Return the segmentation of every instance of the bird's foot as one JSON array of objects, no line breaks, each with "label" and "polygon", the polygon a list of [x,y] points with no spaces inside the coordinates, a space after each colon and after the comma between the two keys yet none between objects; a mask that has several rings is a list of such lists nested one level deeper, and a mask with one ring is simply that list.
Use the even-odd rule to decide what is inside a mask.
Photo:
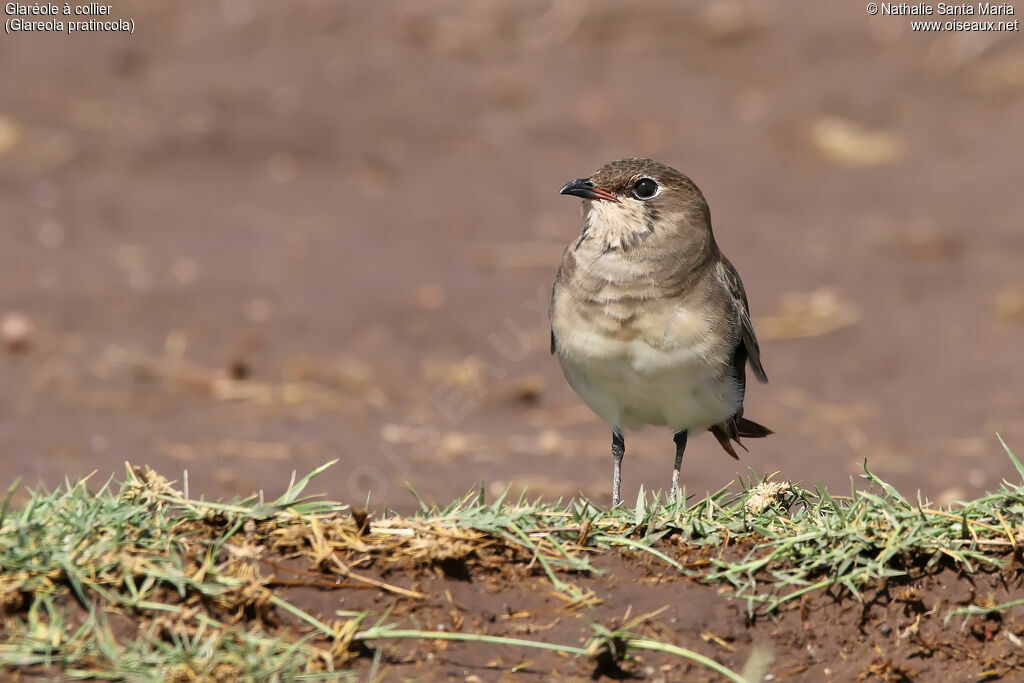
[{"label": "bird's foot", "polygon": [[674,471],[672,477],[669,495],[668,498],[668,502],[675,502],[679,499],[680,493],[680,489],[678,479],[679,479],[679,475],[678,471]]}]

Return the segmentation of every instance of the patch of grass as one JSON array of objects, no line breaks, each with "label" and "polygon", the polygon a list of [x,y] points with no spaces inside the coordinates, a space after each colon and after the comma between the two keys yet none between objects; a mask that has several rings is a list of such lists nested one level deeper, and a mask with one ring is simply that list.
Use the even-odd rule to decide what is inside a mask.
[{"label": "patch of grass", "polygon": [[[232,546],[260,526],[268,529],[336,511],[337,505],[299,498],[304,487],[325,466],[292,485],[282,497],[269,503],[258,497],[226,504],[185,499],[157,473],[129,468],[125,483],[115,488],[109,480],[93,492],[85,479],[52,491],[32,490],[27,506],[17,514],[6,514],[0,527],[0,610],[5,616],[5,635],[0,641],[0,666],[58,668],[69,676],[116,678],[163,670],[171,680],[260,678],[301,668],[312,655],[302,638],[271,637],[257,630],[234,629],[207,614],[265,608],[273,597],[250,570],[244,546]],[[119,633],[111,626],[111,615],[118,615]]]},{"label": "patch of grass", "polygon": [[[0,667],[59,672],[65,677],[144,678],[157,672],[171,680],[267,680],[333,672],[342,677],[359,655],[381,656],[375,646],[391,640],[454,640],[552,650],[608,667],[643,649],[685,658],[732,680],[746,680],[768,665],[756,655],[741,675],[691,650],[635,635],[636,619],[614,630],[594,623],[594,635],[584,647],[477,633],[398,628],[386,614],[340,613],[327,622],[284,600],[274,589],[288,585],[367,587],[414,601],[427,596],[355,570],[371,558],[397,570],[459,563],[479,569],[499,569],[511,559],[539,567],[569,610],[585,610],[599,601],[575,577],[597,571],[589,561],[593,554],[626,549],[701,580],[730,584],[752,613],[767,613],[810,591],[839,587],[856,596],[865,586],[946,562],[966,571],[1003,566],[1024,540],[1024,467],[1007,448],[1022,483],[1004,482],[996,492],[944,509],[904,496],[864,468],[867,488],[841,496],[757,477],[690,502],[640,494],[634,506],[608,509],[583,500],[545,502],[504,494],[491,503],[475,491],[444,507],[426,506],[408,518],[389,513],[371,523],[359,510],[301,495],[311,479],[329,464],[292,483],[282,497],[268,502],[260,496],[224,503],[189,499],[154,471],[128,467],[124,483],[106,482],[92,490],[88,478],[51,490],[35,489],[21,511],[0,506]],[[682,557],[695,546],[723,550],[704,568],[688,565]],[[956,612],[967,617],[1017,605],[1015,601]]]}]

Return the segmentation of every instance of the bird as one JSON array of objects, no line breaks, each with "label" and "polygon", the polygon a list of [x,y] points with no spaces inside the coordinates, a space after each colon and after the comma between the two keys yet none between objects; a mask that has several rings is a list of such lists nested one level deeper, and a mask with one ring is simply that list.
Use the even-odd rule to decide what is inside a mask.
[{"label": "bird", "polygon": [[759,382],[768,382],[740,275],[715,242],[707,200],[694,182],[676,169],[647,158],[626,158],[608,163],[590,176],[569,181],[559,193],[582,198],[582,230],[566,248],[553,284],[550,303],[551,347],[571,388],[612,428],[613,507],[621,502],[621,476],[625,447],[623,431],[658,425],[672,429],[675,452],[669,500],[678,500],[680,467],[689,435],[710,431],[727,454],[738,460],[733,442],[747,450],[741,438],[763,438],[773,431],[743,416],[747,364]]}]

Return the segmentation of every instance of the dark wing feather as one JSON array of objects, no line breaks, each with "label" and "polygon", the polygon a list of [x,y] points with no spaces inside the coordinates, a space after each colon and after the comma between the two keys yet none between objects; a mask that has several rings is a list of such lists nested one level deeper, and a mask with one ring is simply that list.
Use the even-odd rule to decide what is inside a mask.
[{"label": "dark wing feather", "polygon": [[[555,296],[559,286],[562,275],[562,268],[560,266],[557,272],[552,288],[552,293],[549,305],[549,323],[553,322]],[[554,329],[552,323],[551,327],[550,338],[550,352],[553,356],[556,352],[557,347]]]},{"label": "dark wing feather", "polygon": [[[750,318],[747,300],[741,281],[735,269],[729,261],[723,257],[719,272],[721,279],[727,290],[740,320],[741,336],[733,355],[732,364],[735,378],[739,386],[741,399],[745,388],[745,369],[748,361],[759,381],[767,383],[767,377],[760,360],[759,347]],[[733,441],[742,448],[746,449],[740,438],[762,438],[771,434],[771,430],[757,423],[743,417],[742,401],[736,414],[729,419],[709,428],[724,450],[734,458],[738,457],[732,445]]]},{"label": "dark wing feather", "polygon": [[741,326],[741,344],[737,347],[735,363],[738,367],[738,374],[742,382],[744,361],[748,361],[755,375],[760,382],[766,383],[768,379],[760,359],[760,349],[750,317],[747,299],[741,280],[736,270],[730,262],[723,255],[720,271],[723,283],[727,288],[740,320]]},{"label": "dark wing feather", "polygon": [[555,296],[558,289],[561,277],[561,267],[559,267],[553,284],[551,298],[549,304],[549,324],[551,324],[550,341],[550,352],[553,356],[557,350],[556,339],[553,324],[554,306]]}]

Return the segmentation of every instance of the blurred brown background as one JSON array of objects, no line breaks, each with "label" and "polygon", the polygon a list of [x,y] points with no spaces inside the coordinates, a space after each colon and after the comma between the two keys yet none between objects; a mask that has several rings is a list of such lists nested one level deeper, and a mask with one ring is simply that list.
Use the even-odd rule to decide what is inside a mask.
[{"label": "blurred brown background", "polygon": [[[191,493],[217,497],[283,489],[289,473],[341,458],[312,488],[341,500],[411,505],[406,480],[428,499],[447,500],[481,480],[492,490],[525,483],[534,494],[610,496],[609,430],[570,392],[547,348],[545,301],[562,247],[578,230],[579,201],[557,196],[562,184],[620,156],[653,156],[691,174],[708,196],[718,240],[745,278],[771,384],[748,391],[747,414],[778,431],[735,464],[707,436],[691,442],[683,472],[690,493],[717,489],[748,468],[845,490],[863,462],[902,488],[946,500],[995,487],[1011,470],[994,433],[1024,452],[1024,206],[1020,194],[1024,109],[1024,46],[1019,33],[911,33],[907,17],[867,16],[862,2],[819,4],[771,1],[668,2],[280,3],[223,0],[166,4],[116,2],[112,16],[135,19],[135,34],[22,34],[0,38],[5,87],[0,90],[0,317],[0,453],[4,486],[17,477],[54,484],[97,469],[97,483],[130,461],[178,478],[188,469]],[[626,495],[667,484],[672,452],[670,434],[654,429],[627,436]]]}]

